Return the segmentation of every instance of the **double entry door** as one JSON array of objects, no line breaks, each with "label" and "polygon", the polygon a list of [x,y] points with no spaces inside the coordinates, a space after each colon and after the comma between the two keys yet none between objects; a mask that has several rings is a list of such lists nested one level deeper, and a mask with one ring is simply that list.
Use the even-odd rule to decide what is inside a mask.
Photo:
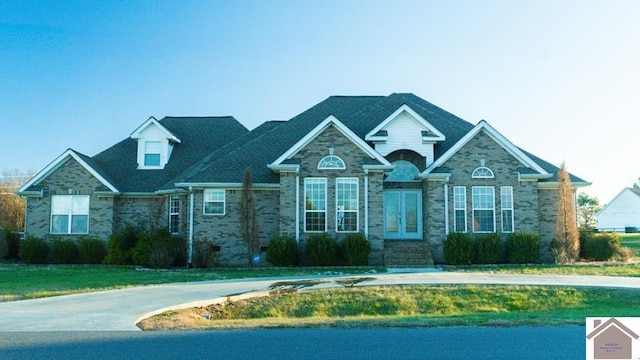
[{"label": "double entry door", "polygon": [[422,194],[420,190],[384,190],[384,235],[385,239],[422,239]]}]

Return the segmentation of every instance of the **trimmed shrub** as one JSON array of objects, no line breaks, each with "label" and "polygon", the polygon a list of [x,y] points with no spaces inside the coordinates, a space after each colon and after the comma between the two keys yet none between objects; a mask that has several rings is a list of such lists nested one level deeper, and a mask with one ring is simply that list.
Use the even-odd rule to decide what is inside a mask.
[{"label": "trimmed shrub", "polygon": [[290,236],[273,234],[270,239],[266,253],[266,260],[274,266],[295,266],[299,265],[299,252],[298,245],[294,237]]},{"label": "trimmed shrub", "polygon": [[210,241],[206,238],[198,239],[193,242],[192,265],[197,268],[203,268],[214,267],[218,265],[216,253],[216,245]]},{"label": "trimmed shrub", "polygon": [[0,229],[0,259],[3,259],[8,258],[9,244],[8,245],[7,235],[8,231]]},{"label": "trimmed shrub", "polygon": [[499,235],[496,233],[492,233],[488,234],[477,234],[473,242],[474,252],[474,258],[473,262],[476,264],[496,264],[500,261],[501,244]]},{"label": "trimmed shrub", "polygon": [[74,240],[68,239],[54,239],[51,246],[51,256],[53,263],[60,264],[70,264],[77,263],[79,259],[79,251],[78,246]]},{"label": "trimmed shrub", "polygon": [[101,264],[103,261],[106,254],[106,249],[105,244],[102,240],[94,238],[84,237],[79,240],[78,245],[80,263],[85,264]]},{"label": "trimmed shrub", "polygon": [[309,236],[306,243],[305,252],[308,264],[312,266],[336,266],[339,247],[336,240],[327,233],[320,233],[318,234],[313,234]]},{"label": "trimmed shrub", "polygon": [[18,260],[20,256],[19,257],[20,241],[20,234],[15,232],[10,231],[5,229],[5,236],[8,246],[8,252],[6,258],[11,259]]},{"label": "trimmed shrub", "polygon": [[115,232],[111,235],[107,244],[107,252],[104,261],[106,264],[121,265],[131,265],[134,263],[133,258],[133,249],[139,240],[140,234],[133,226],[127,224],[121,231]]},{"label": "trimmed shrub", "polygon": [[616,255],[616,251],[621,248],[620,235],[613,233],[600,233],[596,234],[592,233],[585,233],[580,236],[581,243],[580,246],[581,257],[588,260],[605,261],[612,259]]},{"label": "trimmed shrub", "polygon": [[473,259],[473,242],[471,236],[465,233],[449,233],[443,245],[444,249],[444,258],[445,262],[451,265],[470,265]]},{"label": "trimmed shrub", "polygon": [[539,235],[534,233],[521,232],[511,233],[506,243],[507,257],[509,262],[513,264],[519,264],[538,263],[539,259],[540,243]]},{"label": "trimmed shrub", "polygon": [[342,246],[343,253],[348,265],[353,266],[367,266],[371,249],[370,243],[362,233],[355,233],[346,235],[343,241]]},{"label": "trimmed shrub", "polygon": [[180,250],[180,238],[171,236],[170,232],[166,229],[157,229],[140,234],[138,242],[132,250],[132,259],[135,264],[140,265],[149,266],[155,268],[170,268],[174,263]]},{"label": "trimmed shrub", "polygon": [[49,253],[49,247],[44,239],[30,236],[28,236],[25,240],[21,242],[19,255],[21,260],[29,264],[42,264],[46,263]]}]

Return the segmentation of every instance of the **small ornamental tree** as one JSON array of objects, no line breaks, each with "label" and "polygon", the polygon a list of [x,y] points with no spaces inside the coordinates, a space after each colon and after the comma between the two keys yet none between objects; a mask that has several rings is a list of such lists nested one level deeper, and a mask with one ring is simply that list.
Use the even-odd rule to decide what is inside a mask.
[{"label": "small ornamental tree", "polygon": [[589,231],[595,229],[597,226],[597,214],[601,208],[598,198],[594,196],[590,196],[583,192],[578,195],[577,202],[577,215],[579,227],[581,231]]},{"label": "small ornamental tree", "polygon": [[242,236],[244,241],[247,246],[248,266],[255,266],[254,259],[254,255],[258,250],[259,245],[258,230],[258,222],[255,204],[255,199],[251,190],[252,182],[251,172],[248,169],[244,171],[240,203],[240,224]]},{"label": "small ornamental tree", "polygon": [[574,196],[574,190],[567,171],[563,162],[558,173],[558,180],[559,184],[558,191],[558,206],[556,224],[555,237],[551,245],[551,249],[558,263],[564,264],[573,262],[578,258],[580,249],[579,234],[577,226]]}]

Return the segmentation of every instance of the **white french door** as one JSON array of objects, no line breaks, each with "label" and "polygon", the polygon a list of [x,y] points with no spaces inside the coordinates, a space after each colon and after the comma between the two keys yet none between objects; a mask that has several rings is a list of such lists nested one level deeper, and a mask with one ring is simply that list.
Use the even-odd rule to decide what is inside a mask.
[{"label": "white french door", "polygon": [[420,190],[388,190],[384,192],[384,237],[387,239],[422,239],[422,202]]}]

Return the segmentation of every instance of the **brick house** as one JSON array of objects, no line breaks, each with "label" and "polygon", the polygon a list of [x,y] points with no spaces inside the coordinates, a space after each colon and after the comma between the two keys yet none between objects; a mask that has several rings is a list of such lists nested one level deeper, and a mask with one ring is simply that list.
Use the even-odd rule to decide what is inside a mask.
[{"label": "brick house", "polygon": [[[128,138],[91,158],[69,148],[16,192],[27,198],[26,234],[42,237],[92,236],[106,239],[115,230],[129,223],[142,224],[149,227],[166,226],[171,232],[185,237],[191,245],[195,239],[208,239],[220,247],[219,260],[226,265],[246,265],[246,248],[239,234],[239,197],[244,169],[251,170],[259,220],[260,242],[266,246],[271,233],[290,234],[302,244],[311,233],[328,232],[339,238],[350,232],[363,232],[372,243],[371,264],[419,265],[443,262],[442,242],[449,232],[488,233],[535,232],[541,235],[543,260],[551,260],[548,248],[555,226],[557,167],[517,147],[484,120],[474,125],[412,94],[396,93],[387,96],[332,96],[287,121],[268,121],[250,132],[232,117],[166,117],[161,120],[150,118],[134,131]],[[588,185],[583,179],[570,175],[575,188]]]}]

